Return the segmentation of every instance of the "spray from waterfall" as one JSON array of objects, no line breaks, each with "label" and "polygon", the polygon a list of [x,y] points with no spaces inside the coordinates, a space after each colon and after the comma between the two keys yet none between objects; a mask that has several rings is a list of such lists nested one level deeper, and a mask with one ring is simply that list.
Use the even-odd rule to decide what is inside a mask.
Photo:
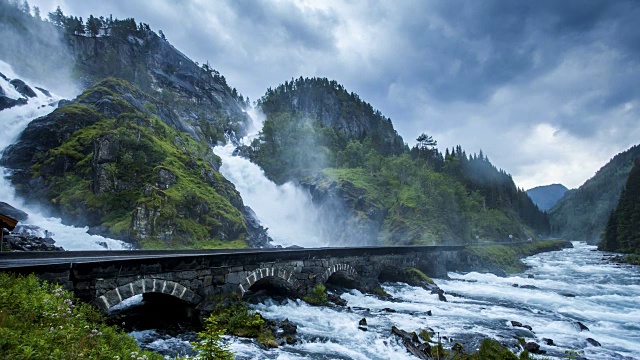
[{"label": "spray from waterfall", "polygon": [[[93,235],[87,233],[88,228],[80,228],[64,225],[59,218],[50,217],[37,205],[27,204],[17,196],[14,188],[7,178],[8,170],[0,166],[0,201],[7,203],[12,206],[26,212],[30,216],[22,225],[34,225],[48,232],[55,241],[57,246],[61,246],[67,250],[82,250],[125,249],[129,248],[128,244],[120,241]],[[50,97],[39,89],[32,87],[37,96],[30,98],[26,104],[13,107],[0,111],[0,123],[3,127],[3,134],[0,138],[0,156],[8,146],[14,143],[22,132],[31,121],[39,117],[47,115],[55,109],[60,98],[52,93]],[[6,79],[0,77],[0,85],[6,97],[13,99],[17,99],[22,97]],[[19,78],[7,63],[0,61],[0,73],[10,79]],[[37,232],[33,235],[44,236],[44,233]]]},{"label": "spray from waterfall", "polygon": [[[329,239],[326,232],[321,224],[320,215],[308,191],[290,182],[279,186],[267,178],[264,172],[260,167],[244,157],[233,155],[236,146],[230,142],[228,144],[214,147],[213,152],[222,159],[221,173],[236,186],[245,203],[254,210],[264,227],[268,228],[268,234],[274,240],[274,244],[283,246],[322,247],[333,245]],[[246,110],[252,121],[252,125],[248,130],[248,135],[240,139],[240,143],[248,145],[260,132],[265,116],[258,107]]]}]

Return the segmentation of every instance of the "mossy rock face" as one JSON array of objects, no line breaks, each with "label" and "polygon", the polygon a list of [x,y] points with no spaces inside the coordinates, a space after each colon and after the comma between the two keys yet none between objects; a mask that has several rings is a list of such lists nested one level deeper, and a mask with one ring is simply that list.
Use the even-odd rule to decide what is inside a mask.
[{"label": "mossy rock face", "polygon": [[[162,107],[161,103],[121,80],[108,79],[88,90],[72,103],[58,109],[46,117],[36,120],[30,125],[5,161],[11,163],[15,158],[23,159],[16,164],[23,167],[12,180],[16,184],[22,184],[18,190],[28,198],[48,204],[66,223],[90,227],[93,232],[131,242],[143,248],[171,248],[246,247],[249,234],[244,215],[245,207],[236,188],[217,171],[220,160],[206,143],[197,141],[189,135],[173,128],[150,111]],[[163,118],[171,124],[173,117],[164,113]]]}]

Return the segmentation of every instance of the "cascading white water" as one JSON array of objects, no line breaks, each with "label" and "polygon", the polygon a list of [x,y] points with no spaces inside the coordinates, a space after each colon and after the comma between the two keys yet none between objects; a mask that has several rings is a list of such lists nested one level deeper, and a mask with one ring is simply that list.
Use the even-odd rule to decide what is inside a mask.
[{"label": "cascading white water", "polygon": [[[108,249],[128,249],[129,245],[121,241],[106,238],[101,236],[89,235],[86,228],[80,228],[64,225],[60,219],[47,216],[39,207],[30,204],[26,204],[16,195],[15,190],[7,178],[7,169],[0,167],[0,200],[26,212],[30,216],[24,224],[35,225],[49,232],[56,242],[56,246],[61,246],[67,250],[103,250],[105,245]],[[30,98],[27,104],[6,109],[0,112],[0,121],[3,131],[0,141],[0,156],[7,147],[16,141],[18,137],[30,122],[37,118],[48,114],[55,109],[60,98],[51,93],[52,97],[48,97],[36,88],[32,87],[38,97]],[[0,77],[0,85],[5,92],[5,96],[15,99],[22,97],[9,82]],[[0,72],[9,78],[19,78],[7,63],[0,61]]]},{"label": "cascading white water", "polygon": [[[274,240],[274,245],[288,246],[321,247],[333,245],[327,239],[320,224],[318,212],[313,203],[309,192],[292,183],[277,185],[266,177],[264,171],[257,165],[245,158],[238,156],[232,156],[236,146],[230,143],[223,146],[216,146],[213,150],[222,160],[220,171],[225,177],[235,185],[246,205],[252,208],[264,226],[268,229],[268,233]],[[243,144],[249,144],[261,130],[263,117],[257,109],[253,108],[247,111],[253,122],[253,126],[249,131],[249,135],[240,140]]]},{"label": "cascading white water", "polygon": [[[256,305],[256,309],[266,318],[280,320],[287,318],[298,326],[298,344],[283,347],[276,352],[263,349],[255,343],[234,341],[231,347],[239,359],[414,359],[390,331],[393,325],[410,332],[430,328],[434,331],[433,339],[437,342],[437,334],[445,337],[445,348],[451,348],[454,342],[461,342],[469,352],[475,351],[482,338],[490,337],[516,347],[516,336],[539,343],[547,353],[543,358],[566,359],[565,351],[578,351],[587,359],[636,359],[640,351],[640,271],[632,266],[619,267],[602,259],[602,253],[593,251],[596,247],[576,242],[574,248],[535,255],[524,260],[532,268],[523,274],[503,278],[490,274],[470,273],[466,274],[450,273],[451,279],[435,281],[447,294],[448,303],[439,301],[437,296],[417,287],[396,283],[382,285],[395,301],[385,300],[353,290],[342,295],[352,309],[310,306],[303,302],[290,300],[282,304],[269,303]],[[358,329],[358,320],[364,317],[368,320],[368,331],[364,332]],[[511,325],[511,320],[532,326],[533,332]],[[588,337],[597,340],[603,346],[594,346],[588,342]],[[584,323],[590,330],[580,330],[577,321]],[[544,338],[552,339],[555,345],[546,345]]]}]

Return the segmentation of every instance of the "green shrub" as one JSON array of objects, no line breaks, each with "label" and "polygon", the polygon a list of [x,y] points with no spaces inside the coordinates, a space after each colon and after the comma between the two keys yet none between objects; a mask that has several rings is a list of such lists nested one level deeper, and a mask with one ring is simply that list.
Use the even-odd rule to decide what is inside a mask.
[{"label": "green shrub", "polygon": [[228,350],[228,345],[221,343],[221,339],[226,330],[219,325],[216,316],[209,316],[205,321],[204,329],[198,333],[199,341],[192,343],[194,349],[199,352],[197,356],[192,359],[197,360],[234,360],[234,354]]},{"label": "green shrub", "polygon": [[225,329],[226,334],[242,337],[255,338],[262,344],[266,346],[269,341],[275,339],[273,333],[262,316],[248,307],[246,303],[242,302],[239,298],[231,297],[218,297],[218,303],[210,315],[208,321],[215,322],[216,326]]},{"label": "green shrub", "polygon": [[430,284],[435,284],[435,283],[431,278],[427,276],[421,271],[415,268],[406,268],[404,271],[405,275],[407,276],[408,280],[414,282],[418,282],[423,281]]},{"label": "green shrub", "polygon": [[380,297],[381,297],[385,298],[390,296],[382,287],[378,287],[373,289],[372,288],[371,293],[372,293]]},{"label": "green shrub", "polygon": [[304,301],[312,305],[321,306],[329,304],[328,303],[325,285],[317,285],[308,295],[303,297]]},{"label": "green shrub", "polygon": [[72,293],[68,292],[57,285],[42,283],[33,275],[22,276],[0,273],[0,353],[7,359],[132,359],[163,359],[159,354],[141,350],[134,339],[117,327],[105,325],[102,316],[88,304],[77,302]]}]

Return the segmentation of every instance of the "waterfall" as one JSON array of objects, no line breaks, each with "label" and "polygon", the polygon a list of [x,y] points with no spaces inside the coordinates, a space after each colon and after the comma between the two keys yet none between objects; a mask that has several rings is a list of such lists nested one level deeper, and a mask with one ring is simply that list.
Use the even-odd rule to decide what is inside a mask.
[{"label": "waterfall", "polygon": [[[126,249],[130,246],[124,242],[86,233],[89,228],[81,228],[64,225],[59,218],[49,217],[42,209],[35,205],[26,203],[16,195],[14,187],[7,178],[8,170],[0,166],[0,201],[5,202],[27,213],[30,217],[22,225],[34,225],[48,231],[51,237],[56,241],[56,245],[68,250],[89,250],[114,249]],[[14,143],[22,132],[31,121],[39,117],[45,116],[55,110],[60,99],[54,93],[49,97],[35,87],[30,86],[38,96],[28,99],[27,104],[6,109],[0,112],[0,124],[2,128],[2,136],[0,136],[0,156],[8,146]],[[0,85],[6,97],[17,99],[22,97],[6,79],[0,77]],[[0,72],[10,79],[19,78],[7,63],[0,61]],[[45,234],[37,234],[41,237]]]},{"label": "waterfall", "polygon": [[[244,157],[233,155],[236,146],[230,142],[223,146],[217,146],[213,148],[214,153],[222,159],[221,173],[235,185],[246,205],[252,208],[264,227],[268,228],[268,235],[274,239],[274,244],[283,246],[322,247],[333,245],[328,239],[319,219],[319,213],[313,203],[309,192],[293,183],[289,182],[279,186],[267,178],[264,172],[260,167]],[[246,111],[252,120],[253,125],[249,130],[248,135],[239,141],[244,144],[249,144],[257,135],[261,129],[264,116],[258,109],[253,108]]]}]

